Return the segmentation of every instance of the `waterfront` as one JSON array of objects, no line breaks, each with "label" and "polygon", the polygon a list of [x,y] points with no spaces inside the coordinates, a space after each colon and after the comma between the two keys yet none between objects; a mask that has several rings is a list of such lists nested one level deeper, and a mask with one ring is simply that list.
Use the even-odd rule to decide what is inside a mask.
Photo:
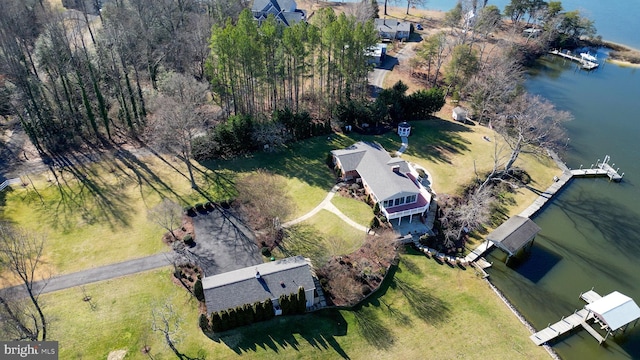
[{"label": "waterfront", "polygon": [[[493,282],[538,331],[584,305],[578,294],[594,287],[601,295],[617,290],[640,302],[640,231],[640,192],[636,189],[640,176],[640,148],[637,144],[640,131],[640,69],[606,63],[598,70],[591,72],[580,71],[572,62],[549,56],[540,60],[537,66],[531,70],[526,86],[530,92],[546,97],[562,109],[570,111],[576,119],[567,124],[568,147],[562,156],[571,168],[588,167],[608,154],[625,175],[622,183],[611,183],[605,179],[576,179],[533,220],[542,228],[528,260],[515,269],[504,267],[504,254],[496,250],[487,258],[495,264],[489,271]],[[640,12],[640,2],[628,0],[613,3],[594,0],[563,0],[563,6],[568,10],[580,8],[584,14],[593,19],[600,35],[606,40],[622,43],[640,49],[640,25],[633,17]],[[628,330],[626,334],[608,339],[605,346],[601,346],[584,330],[560,339],[553,347],[563,359],[640,359],[640,326]],[[456,1],[432,0],[423,7],[430,9],[449,10]],[[510,1],[488,1],[502,9]],[[606,58],[606,52],[600,50],[598,58]]]}]

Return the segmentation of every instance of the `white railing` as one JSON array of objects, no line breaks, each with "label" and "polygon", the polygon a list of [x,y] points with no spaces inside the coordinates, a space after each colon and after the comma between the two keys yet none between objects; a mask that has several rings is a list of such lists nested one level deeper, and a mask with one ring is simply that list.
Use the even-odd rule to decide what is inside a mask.
[{"label": "white railing", "polygon": [[418,214],[421,214],[428,210],[429,206],[429,202],[428,204],[424,206],[419,208],[414,208],[397,212],[395,212],[390,215],[387,211],[383,206],[379,206],[381,211],[387,219],[388,220],[390,220],[400,218],[406,216]]},{"label": "white railing", "polygon": [[6,180],[0,184],[0,191],[4,190],[7,186],[18,183],[20,183],[20,179],[18,178],[13,178],[15,179],[10,179]]}]

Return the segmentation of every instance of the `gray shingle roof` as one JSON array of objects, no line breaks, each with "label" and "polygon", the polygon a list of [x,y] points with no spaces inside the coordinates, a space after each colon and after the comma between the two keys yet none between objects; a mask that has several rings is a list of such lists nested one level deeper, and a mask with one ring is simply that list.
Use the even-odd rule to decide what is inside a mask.
[{"label": "gray shingle roof", "polygon": [[375,27],[378,31],[388,33],[394,33],[398,31],[404,31],[409,32],[411,24],[408,22],[401,22],[397,20],[393,19],[385,19],[376,18],[374,21]]},{"label": "gray shingle roof", "polygon": [[[407,162],[399,158],[392,158],[379,143],[359,142],[346,149],[332,151],[333,155],[338,158],[343,167],[344,171],[356,170],[360,176],[369,186],[371,190],[380,201],[391,199],[400,194],[404,196],[412,194],[419,194],[419,188],[406,174],[410,170]],[[400,171],[397,173],[393,171],[393,166],[398,166]]]},{"label": "gray shingle roof", "polygon": [[[283,294],[296,293],[301,285],[306,290],[315,289],[315,284],[312,277],[309,263],[301,255],[272,262],[265,263],[240,269],[225,273],[207,277],[202,280],[208,312],[225,310],[246,304],[252,304],[257,301],[263,301],[269,298],[274,300]],[[260,272],[260,279],[256,278],[256,272]]]},{"label": "gray shingle roof", "polygon": [[[273,0],[254,0],[254,2],[252,6],[252,11],[256,12],[260,12],[265,11],[269,8],[272,1]],[[277,7],[277,1],[273,1],[275,4],[273,5]]]},{"label": "gray shingle roof", "polygon": [[487,236],[487,240],[497,244],[495,245],[512,255],[516,254],[518,250],[532,240],[541,229],[538,225],[528,218],[517,215],[512,217],[502,224]]}]

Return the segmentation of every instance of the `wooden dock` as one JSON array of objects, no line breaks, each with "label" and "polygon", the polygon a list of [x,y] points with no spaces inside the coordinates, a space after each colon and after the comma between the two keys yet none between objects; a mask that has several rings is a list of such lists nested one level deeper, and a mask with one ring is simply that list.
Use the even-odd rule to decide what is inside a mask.
[{"label": "wooden dock", "polygon": [[[586,322],[593,319],[597,320],[593,314],[588,310],[583,308],[583,309],[574,311],[574,313],[566,317],[542,330],[541,330],[530,336],[530,339],[537,345],[541,345],[562,335],[580,326],[584,329],[601,344],[605,341],[605,338]],[[580,298],[589,304],[601,299],[601,296],[592,289],[580,294]]]},{"label": "wooden dock", "polygon": [[[578,327],[582,327],[586,329],[594,336],[599,336],[595,338],[601,342],[605,340],[585,321],[592,319],[593,315],[586,309],[581,309],[553,324],[552,324],[530,336],[530,339],[537,345],[541,345],[562,335],[573,330]],[[596,333],[594,335],[589,329]]]},{"label": "wooden dock", "polygon": [[564,58],[569,59],[576,62],[580,64],[583,69],[587,70],[591,70],[595,69],[600,65],[596,62],[591,61],[584,59],[584,58],[572,55],[570,53],[566,53],[558,50],[552,50],[548,53],[555,55],[560,56]]},{"label": "wooden dock", "polygon": [[602,161],[598,160],[594,166],[592,163],[593,168],[569,170],[565,170],[561,176],[555,178],[555,182],[551,185],[543,192],[536,199],[533,203],[519,214],[520,216],[530,218],[543,208],[549,200],[553,198],[558,192],[574,178],[593,177],[608,177],[612,181],[619,182],[622,180],[624,173],[619,174],[619,169],[615,169],[609,164],[610,156],[606,155]]},{"label": "wooden dock", "polygon": [[602,298],[599,294],[592,289],[588,291],[581,294],[580,293],[580,298],[589,304],[590,304]]}]

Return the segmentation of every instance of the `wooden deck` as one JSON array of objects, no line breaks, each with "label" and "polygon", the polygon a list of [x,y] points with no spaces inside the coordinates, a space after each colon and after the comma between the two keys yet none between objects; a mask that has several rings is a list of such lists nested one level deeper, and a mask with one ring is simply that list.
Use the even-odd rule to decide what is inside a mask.
[{"label": "wooden deck", "polygon": [[588,291],[581,294],[580,293],[580,298],[589,304],[590,304],[602,298],[599,294],[592,289]]}]

